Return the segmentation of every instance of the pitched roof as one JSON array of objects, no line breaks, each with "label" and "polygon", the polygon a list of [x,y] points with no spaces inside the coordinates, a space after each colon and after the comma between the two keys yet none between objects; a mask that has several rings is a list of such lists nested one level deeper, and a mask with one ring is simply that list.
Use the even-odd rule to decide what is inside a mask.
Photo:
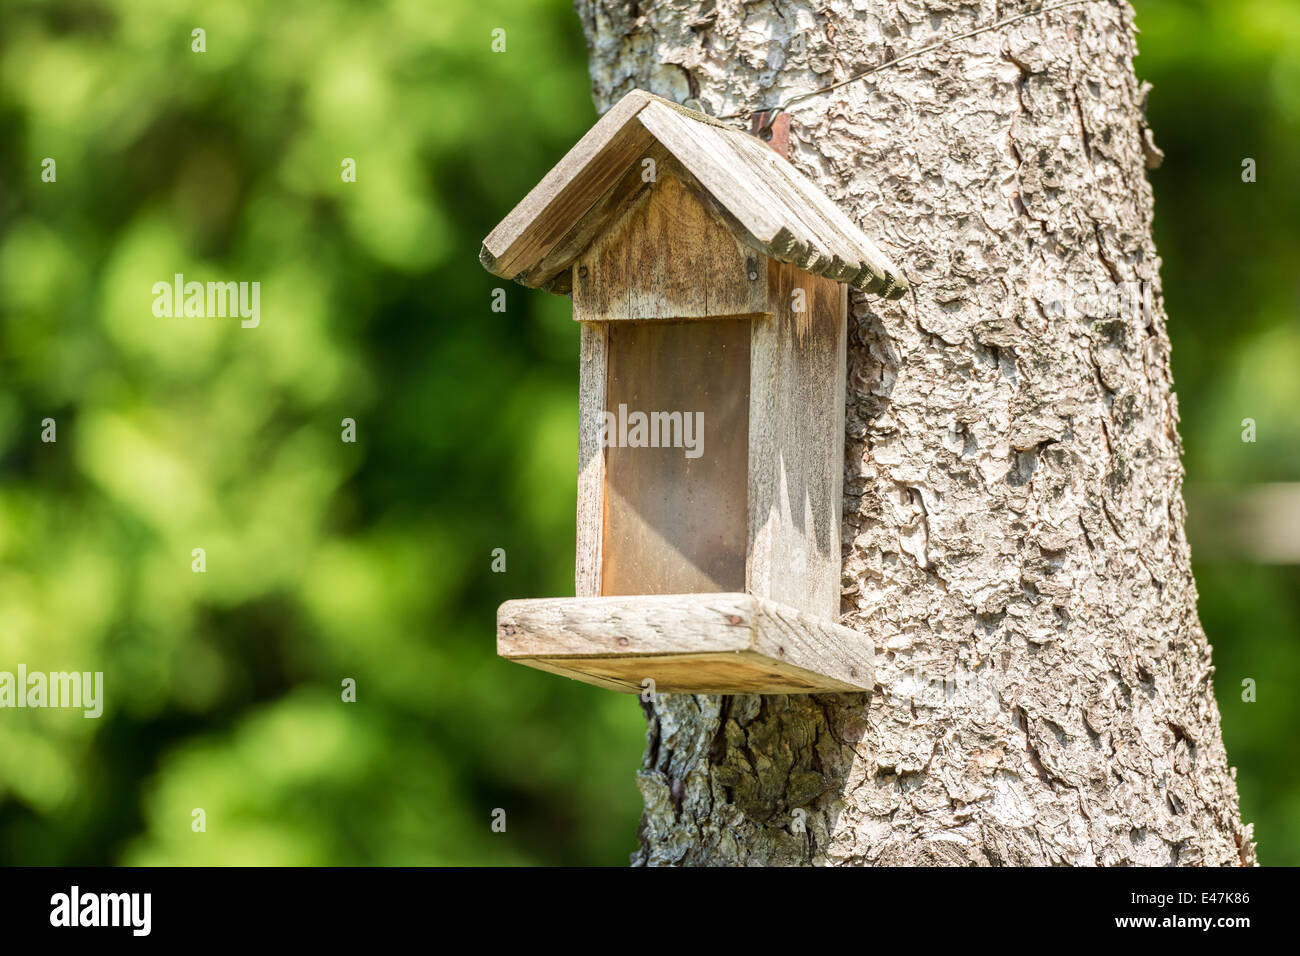
[{"label": "pitched roof", "polygon": [[899,298],[908,288],[900,271],[822,191],[756,137],[642,90],[631,91],[607,112],[486,238],[479,258],[489,271],[531,287],[543,287],[566,294],[569,290],[568,267],[646,188],[641,169],[644,157],[668,158],[744,243],[767,256],[890,298]]}]

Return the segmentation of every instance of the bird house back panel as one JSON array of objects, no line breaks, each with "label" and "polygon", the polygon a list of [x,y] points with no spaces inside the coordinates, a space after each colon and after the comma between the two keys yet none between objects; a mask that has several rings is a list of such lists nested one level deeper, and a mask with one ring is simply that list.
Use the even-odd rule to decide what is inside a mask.
[{"label": "bird house back panel", "polygon": [[746,570],[750,349],[751,321],[722,320],[709,322],[611,323],[608,329],[605,416],[605,471],[601,589],[603,595],[664,594],[745,590]]}]

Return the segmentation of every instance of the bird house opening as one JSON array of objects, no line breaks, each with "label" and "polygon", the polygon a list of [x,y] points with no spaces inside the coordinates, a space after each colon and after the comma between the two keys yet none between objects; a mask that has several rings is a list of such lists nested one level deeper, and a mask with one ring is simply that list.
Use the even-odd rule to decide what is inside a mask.
[{"label": "bird house opening", "polygon": [[601,594],[616,595],[741,591],[746,587],[750,346],[752,319],[696,322],[624,322],[609,324],[604,425],[605,482],[602,519]]}]

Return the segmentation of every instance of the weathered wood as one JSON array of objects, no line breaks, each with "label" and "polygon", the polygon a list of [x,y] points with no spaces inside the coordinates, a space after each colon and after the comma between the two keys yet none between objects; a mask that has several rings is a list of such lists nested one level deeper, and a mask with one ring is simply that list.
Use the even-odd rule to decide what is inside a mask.
[{"label": "weathered wood", "polygon": [[484,241],[481,259],[490,272],[532,286],[568,291],[564,273],[590,242],[606,230],[644,190],[639,175],[643,158],[670,155],[682,168],[686,182],[702,187],[736,239],[753,251],[894,299],[908,287],[900,271],[830,199],[754,136],[642,91],[631,91],[616,104]]},{"label": "weathered wood", "polygon": [[[682,438],[681,447],[631,447],[618,441],[606,450],[602,594],[654,594],[740,590],[745,588],[749,411],[750,321],[739,319],[701,322],[609,324],[607,389],[604,409],[618,417],[621,405],[626,413],[677,413],[676,420],[660,419],[655,439]],[[688,424],[695,448],[684,447]]]},{"label": "weathered wood", "polygon": [[812,272],[896,298],[907,288],[900,272],[829,199],[761,141],[742,131],[688,120],[682,110],[654,100],[637,113],[636,121],[647,128],[726,210],[742,235],[749,236],[757,249],[775,260],[797,264]]},{"label": "weathered wood", "polygon": [[[503,606],[502,654],[606,687],[636,690],[648,675],[665,690],[719,693],[797,692],[870,689],[871,645],[839,626],[840,520],[847,282],[894,293],[892,267],[838,210],[758,140],[658,98],[635,95],[593,130],[485,242],[484,265],[526,284],[571,291],[581,332],[579,469],[574,600]],[[588,621],[598,595],[617,620]],[[726,630],[717,630],[719,608],[728,608]],[[616,651],[591,649],[612,635]],[[644,176],[640,160],[653,159],[654,177]]]},{"label": "weathered wood", "polygon": [[575,593],[581,597],[601,595],[601,574],[604,515],[605,453],[603,442],[603,414],[607,384],[608,325],[601,324],[582,324],[580,334],[579,445],[576,522]]},{"label": "weathered wood", "polygon": [[665,148],[653,141],[645,150],[639,161],[630,165],[627,170],[593,205],[587,214],[575,222],[569,230],[536,264],[514,278],[525,285],[545,288],[554,293],[567,295],[572,291],[576,259],[606,230],[625,216],[628,211],[654,189],[656,182],[645,178],[645,161],[650,159],[656,170],[670,169],[674,162]]},{"label": "weathered wood", "polygon": [[[752,323],[749,448],[749,554],[748,591],[830,620],[839,620],[841,567],[840,519],[842,510],[847,298],[845,286],[784,263],[773,263],[769,275],[769,300],[776,317]],[[793,290],[802,289],[805,311],[795,312]]]},{"label": "weathered wood", "polygon": [[[583,449],[579,523],[579,594],[643,594],[746,590],[833,621],[839,617],[841,499],[847,295],[840,283],[751,253],[743,266],[732,234],[675,178],[667,177],[578,261],[573,303],[580,318],[614,318],[601,341],[603,366],[584,367],[581,416]],[[631,410],[705,413],[705,457],[693,462],[668,449],[612,448],[597,462],[604,412],[617,413],[620,404]],[[694,322],[625,322],[621,319],[709,318],[715,312],[725,315],[748,309],[755,317],[730,329],[693,329]],[[794,289],[802,289],[805,311],[795,312]],[[728,286],[737,269],[746,269],[742,283]],[[603,474],[603,492],[596,494],[597,474]]]},{"label": "weathered wood", "polygon": [[572,292],[575,321],[599,321],[716,318],[756,314],[767,309],[767,259],[739,241],[733,232],[663,164],[655,190],[643,196],[576,260]]},{"label": "weathered wood", "polygon": [[742,593],[703,594],[506,601],[498,610],[498,653],[507,659],[602,686],[639,693],[648,677],[658,693],[792,693],[869,691],[873,685],[872,644],[865,635],[773,602]]},{"label": "weathered wood", "polygon": [[[646,92],[634,91],[609,110],[515,207],[484,240],[480,258],[485,268],[497,275],[511,279],[532,269],[581,221],[605,193],[626,174],[627,167],[642,156],[651,145],[651,138],[641,125],[630,122],[638,112],[656,98]],[[523,284],[535,286],[545,281],[536,276]],[[599,228],[599,221],[591,222],[591,235]]]},{"label": "weathered wood", "polygon": [[640,123],[650,130],[723,206],[741,231],[766,255],[847,282],[865,267],[870,277],[863,289],[882,286],[886,269],[873,246],[840,214],[844,228],[836,228],[796,185],[801,177],[758,139],[742,132],[681,121],[681,113],[652,102],[637,116]]}]

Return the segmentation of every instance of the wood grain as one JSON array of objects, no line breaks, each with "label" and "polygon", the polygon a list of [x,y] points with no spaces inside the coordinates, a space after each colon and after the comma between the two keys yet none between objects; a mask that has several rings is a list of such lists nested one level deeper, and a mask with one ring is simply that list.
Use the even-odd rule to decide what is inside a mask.
[{"label": "wood grain", "polygon": [[[768,277],[774,318],[753,322],[751,346],[748,515],[749,539],[748,591],[829,620],[838,620],[840,612],[841,541],[846,357],[847,293],[843,285],[783,263],[774,263]],[[803,288],[806,310],[794,311],[792,291]]]},{"label": "wood grain", "polygon": [[540,260],[515,278],[524,285],[542,287],[557,294],[568,294],[572,292],[576,258],[609,231],[626,215],[627,211],[650,193],[656,185],[655,181],[646,182],[643,173],[645,159],[653,161],[655,170],[669,170],[674,164],[670,154],[659,143],[651,142],[636,161],[594,203],[588,213],[574,223]]},{"label": "wood grain", "polygon": [[[652,144],[652,137],[638,124],[631,123],[637,113],[656,98],[643,91],[633,90],[609,110],[484,239],[480,257],[485,268],[497,275],[511,279],[534,269],[547,253],[583,219],[606,191],[623,177],[628,169]],[[538,286],[543,280],[535,275],[523,284]]]},{"label": "wood grain", "polygon": [[630,411],[678,412],[695,420],[698,457],[688,457],[685,447],[611,447],[606,449],[604,538],[601,593],[608,595],[744,590],[746,569],[750,346],[750,321],[741,319],[725,321],[657,323],[611,323],[608,327],[609,359],[605,408],[617,415],[620,404]]},{"label": "wood grain", "polygon": [[605,405],[608,352],[608,326],[602,323],[582,324],[580,333],[579,412],[579,450],[576,522],[575,594],[580,597],[601,595],[601,573],[604,518],[605,452],[603,441],[603,413]]},{"label": "wood grain", "polygon": [[[531,286],[567,292],[567,270],[593,241],[604,235],[647,191],[639,173],[642,159],[671,156],[684,172],[683,177],[720,216],[733,237],[752,251],[890,298],[900,297],[908,287],[900,271],[826,195],[756,137],[638,89],[625,95],[575,146],[486,238],[479,258],[490,272]],[[677,233],[678,243],[686,240],[684,228]]]},{"label": "wood grain", "polygon": [[656,100],[637,113],[634,121],[648,129],[701,184],[729,215],[738,233],[748,237],[755,248],[774,259],[795,264],[815,273],[896,299],[907,289],[899,271],[826,195],[758,139],[740,130],[692,121],[683,111]]},{"label": "wood grain", "polygon": [[757,314],[766,308],[767,259],[739,241],[732,230],[672,172],[674,164],[664,162],[655,189],[643,195],[575,261],[573,285],[573,316],[577,321],[666,320],[717,318]]},{"label": "wood grain", "polygon": [[498,611],[498,654],[504,658],[601,686],[637,693],[646,677],[654,680],[657,693],[789,693],[870,691],[874,680],[872,643],[865,635],[802,613],[793,608],[742,593],[525,600],[505,602]]}]

